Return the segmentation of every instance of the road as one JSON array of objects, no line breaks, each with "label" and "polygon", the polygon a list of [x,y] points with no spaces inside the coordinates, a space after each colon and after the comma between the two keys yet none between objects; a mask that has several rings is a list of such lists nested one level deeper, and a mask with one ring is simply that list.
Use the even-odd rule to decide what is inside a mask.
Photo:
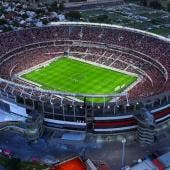
[{"label": "road", "polygon": [[[105,162],[110,166],[112,170],[119,170],[121,167],[122,146],[121,142],[115,141],[104,141],[96,142],[96,138],[92,136],[84,142],[79,142],[73,143],[67,142],[65,143],[59,139],[59,132],[53,133],[48,133],[44,136],[36,143],[31,143],[33,144],[28,143],[26,139],[18,134],[10,132],[0,132],[0,147],[7,148],[11,150],[15,155],[23,160],[31,160],[32,157],[37,157],[42,161],[48,157],[48,158],[61,161],[66,159],[80,154],[85,156],[85,158],[89,158],[92,160],[101,160]],[[157,135],[159,140],[151,146],[140,146],[138,142],[133,141],[127,142],[125,146],[125,165],[131,165],[139,159],[150,153],[154,152],[158,150],[163,153],[170,150],[170,128],[168,128],[164,131],[160,131]]]}]

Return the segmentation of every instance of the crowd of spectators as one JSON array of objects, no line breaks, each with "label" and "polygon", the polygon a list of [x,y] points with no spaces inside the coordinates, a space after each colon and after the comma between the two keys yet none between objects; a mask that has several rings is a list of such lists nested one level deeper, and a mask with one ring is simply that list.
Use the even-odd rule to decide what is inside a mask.
[{"label": "crowd of spectators", "polygon": [[10,80],[12,75],[53,58],[66,52],[66,51],[74,55],[73,56],[119,69],[139,74],[142,74],[143,80],[129,91],[129,97],[145,97],[159,93],[163,90],[169,90],[169,83],[170,81],[168,75],[170,71],[169,67],[170,63],[169,62],[170,52],[169,50],[170,44],[168,40],[167,41],[148,35],[124,29],[102,26],[104,27],[85,25],[70,25],[62,24],[58,26],[45,27],[29,29],[5,33],[1,33],[0,42],[0,75]]}]

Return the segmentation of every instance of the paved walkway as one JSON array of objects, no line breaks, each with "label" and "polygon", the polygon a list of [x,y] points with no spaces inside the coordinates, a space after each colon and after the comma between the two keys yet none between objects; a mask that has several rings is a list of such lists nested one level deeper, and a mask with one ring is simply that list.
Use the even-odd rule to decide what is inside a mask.
[{"label": "paved walkway", "polygon": [[[122,146],[121,142],[112,141],[102,142],[96,142],[96,139],[92,137],[85,142],[70,143],[70,142],[63,143],[63,141],[59,139],[60,135],[58,132],[54,133],[48,133],[35,144],[29,144],[24,137],[10,132],[0,132],[0,147],[7,148],[13,151],[14,154],[22,159],[27,160],[31,160],[32,157],[37,157],[42,161],[49,157],[52,159],[61,161],[67,158],[78,155],[78,154],[83,155],[87,158],[94,160],[101,160],[105,162],[110,166],[112,170],[119,170],[121,166]],[[163,131],[157,135],[159,140],[154,145],[150,146],[141,146],[134,141],[130,143],[126,142],[125,153],[125,159],[126,165],[130,165],[135,162],[140,158],[142,158],[146,155],[150,153],[154,152],[158,150],[163,153],[170,150],[170,128],[167,128],[166,131]]]}]

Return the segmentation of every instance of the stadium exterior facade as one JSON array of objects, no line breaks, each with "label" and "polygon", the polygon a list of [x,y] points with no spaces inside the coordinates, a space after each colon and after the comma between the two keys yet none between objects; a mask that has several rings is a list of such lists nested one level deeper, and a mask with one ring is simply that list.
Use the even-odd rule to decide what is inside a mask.
[{"label": "stadium exterior facade", "polygon": [[[0,106],[3,110],[27,117],[35,111],[44,115],[44,124],[49,127],[69,129],[82,130],[94,133],[117,133],[129,131],[135,131],[137,127],[137,122],[133,115],[141,110],[141,108],[147,108],[154,116],[157,125],[169,120],[170,114],[170,88],[169,84],[170,82],[169,75],[170,69],[168,68],[170,60],[170,40],[166,38],[150,33],[134,29],[118,26],[102,24],[63,22],[55,25],[46,27],[21,30],[6,33],[2,33],[0,39],[1,43],[0,48]],[[19,79],[15,75],[23,71],[49,60],[57,56],[61,56],[67,50],[73,57],[84,58],[87,60],[118,69],[137,74],[141,77],[141,81],[131,89],[119,94],[97,95],[76,94],[53,91],[46,91]],[[86,98],[95,98],[97,97],[103,98],[103,103],[88,102]],[[113,99],[109,101],[105,99],[109,97]],[[82,101],[76,99],[81,96]]]}]

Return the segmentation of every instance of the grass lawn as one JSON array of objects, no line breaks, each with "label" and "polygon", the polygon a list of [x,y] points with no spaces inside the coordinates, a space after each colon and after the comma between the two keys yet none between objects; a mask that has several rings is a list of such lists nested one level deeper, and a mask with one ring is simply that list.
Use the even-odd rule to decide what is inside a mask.
[{"label": "grass lawn", "polygon": [[11,158],[5,157],[7,156],[0,155],[0,165],[1,165],[8,169],[13,170],[43,170],[47,168],[47,167],[48,166],[44,165],[37,163],[27,162],[23,162],[19,159],[11,157],[13,158]]},{"label": "grass lawn", "polygon": [[63,57],[59,59],[54,61],[47,66],[46,67],[42,67],[38,69],[22,75],[22,77],[33,82],[40,84],[43,89],[55,90],[59,91],[75,93],[94,94],[111,94],[121,92],[135,81],[137,80],[137,77],[108,69],[98,66],[69,58],[65,57]]}]

